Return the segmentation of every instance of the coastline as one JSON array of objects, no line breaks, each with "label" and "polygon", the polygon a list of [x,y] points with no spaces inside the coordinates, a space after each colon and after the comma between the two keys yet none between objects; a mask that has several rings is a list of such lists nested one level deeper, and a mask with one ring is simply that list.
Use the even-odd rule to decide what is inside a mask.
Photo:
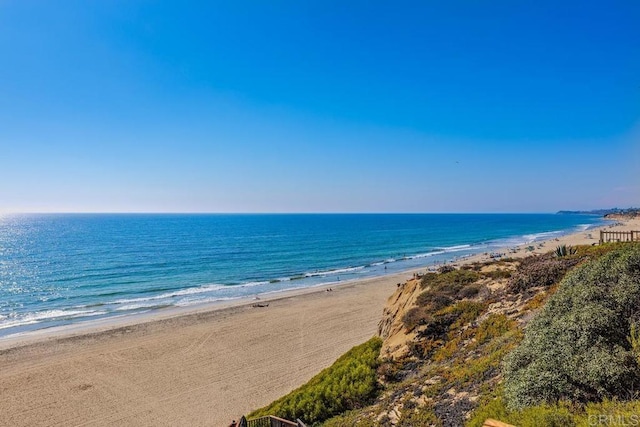
[{"label": "coastline", "polygon": [[183,307],[169,307],[144,313],[105,318],[97,320],[90,320],[73,324],[40,329],[32,331],[0,337],[0,356],[7,350],[14,348],[60,339],[71,339],[89,335],[98,335],[115,330],[133,328],[155,322],[171,322],[179,318],[183,318],[187,321],[194,320],[188,318],[201,316],[216,312],[237,313],[250,308],[269,308],[267,307],[252,307],[257,304],[271,304],[275,302],[313,295],[326,293],[328,288],[336,290],[345,288],[375,286],[382,282],[388,285],[393,285],[405,281],[411,274],[425,271],[425,267],[385,275],[358,279],[346,280],[340,283],[325,284],[264,294],[260,298],[248,297],[230,301],[206,303]]},{"label": "coastline", "polygon": [[[304,383],[350,348],[363,342],[375,334],[386,301],[396,288],[396,284],[426,269],[422,267],[388,275],[351,281],[329,286],[334,290],[328,293],[325,286],[287,291],[263,297],[260,301],[240,300],[227,303],[170,309],[149,313],[36,331],[0,340],[0,381],[8,398],[0,402],[0,424],[16,425],[67,424],[182,425],[222,425],[250,410],[264,405]],[[599,228],[622,230],[640,229],[640,219],[606,225],[560,237],[504,249],[506,256],[517,257],[549,251],[562,244],[572,245],[597,243]],[[479,254],[449,262],[457,265],[491,259],[491,254]],[[251,307],[257,302],[268,307]]]},{"label": "coastline", "polygon": [[[222,218],[217,215],[168,217],[153,215],[138,217],[99,215],[87,218],[72,216],[15,216],[0,228],[11,236],[2,258],[6,261],[0,296],[4,303],[0,312],[0,338],[37,330],[89,322],[104,323],[103,319],[160,312],[177,307],[201,307],[208,302],[220,306],[242,299],[316,286],[330,286],[350,280],[381,276],[435,265],[454,258],[489,251],[553,235],[569,233],[605,222],[600,217],[592,215],[524,214],[423,214],[363,215],[298,215],[245,217],[237,215]],[[56,237],[69,227],[78,227],[74,235],[56,242]],[[21,241],[20,233],[38,229],[37,238]],[[90,245],[81,243],[85,231],[92,236]],[[115,251],[102,252],[109,247],[118,247]]]},{"label": "coastline", "polygon": [[[356,275],[345,274],[341,281],[339,276],[329,274],[326,281],[310,284],[300,284],[296,286],[273,290],[255,288],[256,293],[230,298],[224,298],[192,303],[187,305],[164,303],[144,310],[128,312],[119,308],[111,312],[100,307],[97,311],[104,310],[101,315],[89,314],[76,320],[60,324],[29,320],[23,325],[6,326],[0,325],[0,350],[23,343],[54,336],[65,336],[98,331],[211,310],[219,310],[253,303],[260,299],[268,300],[303,294],[328,287],[335,287],[354,283],[365,282],[379,278],[396,276],[400,282],[404,279],[404,275],[409,275],[429,269],[433,270],[439,266],[448,263],[458,263],[467,260],[491,259],[483,255],[494,254],[510,249],[524,250],[521,256],[527,254],[525,248],[531,243],[522,243],[527,238],[533,239],[536,245],[541,243],[540,237],[546,235],[563,236],[576,234],[567,229],[526,235],[515,235],[511,237],[477,244],[464,244],[448,247],[429,253],[405,256],[391,262],[387,273],[387,267],[380,267],[376,272],[366,271]],[[336,271],[359,270],[371,265],[381,265],[381,262],[358,267],[344,267]],[[594,232],[601,227],[590,224],[590,230]],[[190,294],[193,289],[200,293],[197,287],[186,289]],[[122,301],[136,301],[143,298],[129,297],[134,299]],[[394,266],[396,261],[408,264]],[[73,306],[78,310],[84,310],[83,306]],[[158,296],[151,296],[149,300],[155,300]],[[306,273],[313,277],[317,273]],[[94,304],[86,307],[93,307],[100,304]],[[331,273],[331,269],[324,273]],[[107,301],[106,305],[112,304]]]},{"label": "coastline", "polygon": [[[266,303],[325,291],[328,287],[338,289],[346,286],[361,285],[382,280],[397,283],[405,281],[414,274],[423,273],[429,269],[433,269],[445,264],[458,266],[468,263],[492,260],[492,254],[500,253],[515,258],[547,252],[562,244],[571,245],[590,244],[598,241],[596,236],[600,229],[614,228],[620,231],[640,228],[640,219],[627,220],[614,219],[612,223],[594,227],[587,230],[563,235],[558,237],[512,246],[495,247],[493,252],[484,252],[458,257],[453,251],[451,258],[441,263],[426,262],[430,258],[425,258],[425,265],[383,275],[349,279],[342,282],[333,282],[261,294],[259,298],[252,296],[225,301],[218,301],[181,307],[175,306],[152,310],[147,312],[87,320],[67,325],[50,327],[12,334],[0,337],[0,352],[12,348],[55,339],[75,337],[88,334],[98,334],[115,329],[126,328],[151,322],[164,321],[183,316],[194,316],[213,311],[233,311],[259,303]],[[534,246],[532,251],[526,249],[530,246]],[[586,234],[591,234],[593,238],[588,238]]]}]

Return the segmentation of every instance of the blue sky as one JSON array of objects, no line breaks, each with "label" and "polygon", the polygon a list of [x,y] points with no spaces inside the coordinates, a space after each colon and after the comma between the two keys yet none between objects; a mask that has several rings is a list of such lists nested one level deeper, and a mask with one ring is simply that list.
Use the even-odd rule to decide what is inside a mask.
[{"label": "blue sky", "polygon": [[455,1],[451,2],[293,1],[174,2],[170,1],[0,1],[0,212],[507,212],[532,212],[640,205],[640,1]]}]

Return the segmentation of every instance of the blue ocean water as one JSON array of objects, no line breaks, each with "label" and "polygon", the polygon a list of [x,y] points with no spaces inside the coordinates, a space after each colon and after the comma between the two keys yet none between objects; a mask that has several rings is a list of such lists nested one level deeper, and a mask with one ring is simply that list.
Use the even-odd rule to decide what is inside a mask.
[{"label": "blue ocean water", "polygon": [[289,215],[50,214],[0,216],[0,336],[105,317],[131,314],[173,306],[187,306],[391,273],[427,265],[460,256],[533,241],[600,225],[604,221],[598,216],[539,214],[343,214]]}]

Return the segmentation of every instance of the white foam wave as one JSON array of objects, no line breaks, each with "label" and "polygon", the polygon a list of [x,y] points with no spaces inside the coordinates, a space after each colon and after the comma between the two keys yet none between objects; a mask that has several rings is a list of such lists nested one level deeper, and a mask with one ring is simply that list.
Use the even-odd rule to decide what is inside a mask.
[{"label": "white foam wave", "polygon": [[0,323],[0,330],[18,326],[23,326],[32,324],[39,323],[38,321],[34,320],[26,320],[24,321],[12,321],[4,322]]},{"label": "white foam wave", "polygon": [[442,250],[438,251],[436,251],[427,253],[417,254],[406,258],[409,259],[416,259],[425,258],[429,257],[446,253],[446,251]]},{"label": "white foam wave", "polygon": [[167,299],[188,295],[210,292],[223,289],[228,288],[228,286],[220,285],[207,285],[205,286],[195,287],[183,289],[154,296],[148,297],[143,297],[124,299],[116,300],[111,304],[126,304],[137,303]]},{"label": "white foam wave", "polygon": [[523,238],[527,244],[535,241],[542,240],[555,236],[562,233],[562,231],[552,231],[548,232],[544,232],[524,235]]},{"label": "white foam wave", "polygon": [[444,251],[445,252],[454,252],[463,250],[471,248],[471,245],[469,244],[466,244],[462,245],[456,245],[448,247],[445,247],[437,248]]},{"label": "white foam wave", "polygon": [[314,272],[305,273],[304,277],[317,277],[322,276],[322,277],[330,275],[338,274],[343,273],[348,273],[363,270],[366,266],[359,266],[355,267],[351,267],[339,269],[330,270]]},{"label": "white foam wave", "polygon": [[405,259],[417,259],[430,257],[447,253],[456,252],[467,250],[471,248],[472,246],[468,244],[463,245],[459,245],[447,247],[443,247],[437,248],[438,250],[431,252],[423,253],[410,256]]},{"label": "white foam wave", "polygon": [[176,302],[175,305],[181,307],[208,303],[217,302],[227,301],[240,299],[242,297],[208,297],[210,298],[194,299],[187,299]]},{"label": "white foam wave", "polygon": [[245,287],[249,287],[265,285],[271,283],[268,281],[256,281],[254,282],[250,282],[244,283],[240,285],[236,285],[233,287],[241,287],[239,288]]},{"label": "white foam wave", "polygon": [[2,322],[0,322],[0,329],[5,329],[13,327],[39,323],[43,321],[59,319],[66,319],[82,317],[87,317],[100,315],[108,313],[105,311],[79,310],[49,310],[40,312],[26,314],[18,318]]},{"label": "white foam wave", "polygon": [[126,311],[137,310],[145,308],[151,308],[158,307],[160,306],[156,303],[147,304],[141,303],[133,303],[135,304],[130,304],[124,305],[115,309],[115,311]]}]

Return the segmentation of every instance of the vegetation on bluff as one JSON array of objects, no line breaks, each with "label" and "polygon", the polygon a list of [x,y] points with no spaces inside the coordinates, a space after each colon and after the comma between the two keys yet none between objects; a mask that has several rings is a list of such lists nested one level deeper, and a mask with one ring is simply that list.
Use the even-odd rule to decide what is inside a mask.
[{"label": "vegetation on bluff", "polygon": [[[636,400],[640,391],[640,244],[608,244],[578,247],[565,253],[471,264],[458,270],[449,268],[437,274],[427,274],[416,289],[415,304],[402,318],[404,330],[408,332],[405,355],[378,359],[366,350],[366,369],[351,359],[361,359],[358,346],[304,386],[255,414],[274,414],[332,427],[371,426],[481,426],[488,417],[520,426],[592,426],[594,416],[620,420],[640,419],[640,401]],[[360,380],[368,385],[358,392],[348,382]],[[336,392],[339,383],[348,391],[346,401]],[[367,374],[356,375],[360,368]],[[337,364],[343,368],[331,371]]]},{"label": "vegetation on bluff", "polygon": [[594,420],[604,425],[616,425],[640,420],[640,402],[638,398],[640,390],[640,335],[638,328],[640,317],[640,244],[617,244],[591,249],[579,248],[578,252],[595,259],[577,267],[568,274],[536,318],[530,322],[522,343],[504,359],[504,380],[500,387],[482,397],[482,403],[467,424],[471,427],[481,426],[486,418],[495,418],[519,426],[583,426],[594,425]]},{"label": "vegetation on bluff", "polygon": [[604,256],[598,260],[581,266],[572,271],[561,284],[559,289],[529,326],[522,344],[505,359],[505,398],[510,407],[521,408],[541,403],[553,403],[563,399],[581,403],[599,401],[609,398],[632,398],[640,387],[640,368],[632,348],[630,336],[634,323],[640,320],[640,247],[634,245],[623,247]]},{"label": "vegetation on bluff", "polygon": [[330,367],[322,371],[307,383],[283,397],[263,408],[253,412],[250,417],[273,415],[292,420],[299,418],[309,425],[315,425],[335,415],[367,405],[376,395],[379,390],[376,371],[380,349],[382,342],[380,338],[375,337],[365,343],[353,348],[343,355]]}]

